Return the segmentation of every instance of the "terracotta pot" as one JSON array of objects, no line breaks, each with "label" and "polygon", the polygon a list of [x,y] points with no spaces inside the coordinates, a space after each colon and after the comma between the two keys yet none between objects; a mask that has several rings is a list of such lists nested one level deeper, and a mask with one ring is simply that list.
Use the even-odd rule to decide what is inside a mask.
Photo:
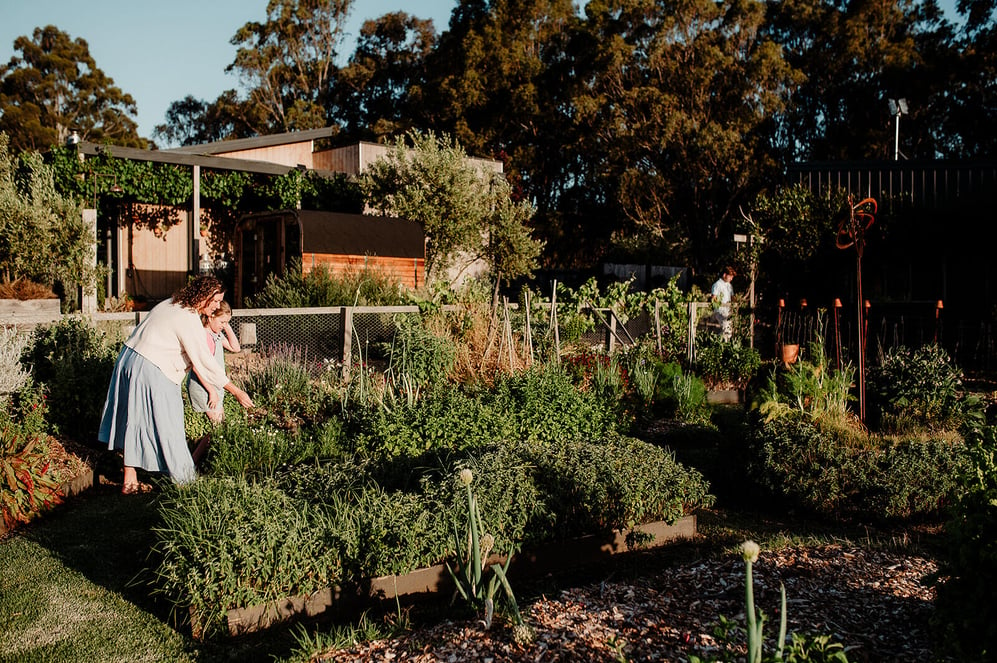
[{"label": "terracotta pot", "polygon": [[781,347],[781,355],[783,363],[787,366],[797,361],[799,353],[799,344],[783,344]]}]

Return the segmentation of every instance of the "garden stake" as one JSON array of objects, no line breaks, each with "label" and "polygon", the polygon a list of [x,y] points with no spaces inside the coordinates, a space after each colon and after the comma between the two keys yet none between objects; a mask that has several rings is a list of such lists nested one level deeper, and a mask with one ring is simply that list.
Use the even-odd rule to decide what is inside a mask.
[{"label": "garden stake", "polygon": [[839,224],[836,245],[840,250],[854,246],[856,251],[856,274],[858,319],[859,323],[858,362],[859,412],[860,421],[865,422],[865,338],[867,330],[863,324],[867,325],[867,318],[864,318],[863,306],[865,302],[865,313],[868,312],[869,305],[862,295],[862,275],[861,262],[865,244],[865,233],[872,224],[877,210],[877,204],[874,198],[866,198],[853,206],[851,195],[848,199],[849,208],[848,217]]}]

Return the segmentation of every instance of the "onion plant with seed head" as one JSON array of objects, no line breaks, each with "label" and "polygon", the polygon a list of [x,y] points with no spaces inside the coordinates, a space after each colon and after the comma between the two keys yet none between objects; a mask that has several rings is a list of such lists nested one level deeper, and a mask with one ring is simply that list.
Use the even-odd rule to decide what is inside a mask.
[{"label": "onion plant with seed head", "polygon": [[514,636],[518,642],[532,641],[532,632],[523,620],[512,589],[507,578],[507,572],[513,556],[511,551],[504,564],[491,564],[492,576],[486,586],[483,579],[488,557],[494,544],[494,536],[483,531],[476,498],[471,487],[474,477],[471,469],[463,468],[458,472],[458,481],[465,487],[468,507],[468,520],[466,536],[462,538],[454,524],[454,541],[457,554],[456,569],[447,562],[446,566],[456,586],[454,598],[459,595],[476,609],[483,610],[484,616],[482,622],[486,630],[490,628],[494,609],[494,598],[500,585],[504,591],[514,625]]}]

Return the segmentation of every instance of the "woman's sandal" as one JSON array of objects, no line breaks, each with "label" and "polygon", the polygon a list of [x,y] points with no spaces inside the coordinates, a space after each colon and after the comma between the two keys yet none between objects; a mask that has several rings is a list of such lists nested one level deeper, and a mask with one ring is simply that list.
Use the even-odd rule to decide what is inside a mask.
[{"label": "woman's sandal", "polygon": [[121,494],[126,495],[132,495],[140,493],[140,483],[127,483],[122,486]]}]

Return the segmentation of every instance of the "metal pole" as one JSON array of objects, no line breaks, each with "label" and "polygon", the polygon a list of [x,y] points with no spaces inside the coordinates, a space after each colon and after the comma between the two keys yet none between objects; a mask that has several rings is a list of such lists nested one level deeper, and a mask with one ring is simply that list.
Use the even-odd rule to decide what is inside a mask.
[{"label": "metal pole", "polygon": [[895,127],[895,149],[894,160],[899,160],[899,128],[901,112],[900,114],[899,108],[896,114]]}]

